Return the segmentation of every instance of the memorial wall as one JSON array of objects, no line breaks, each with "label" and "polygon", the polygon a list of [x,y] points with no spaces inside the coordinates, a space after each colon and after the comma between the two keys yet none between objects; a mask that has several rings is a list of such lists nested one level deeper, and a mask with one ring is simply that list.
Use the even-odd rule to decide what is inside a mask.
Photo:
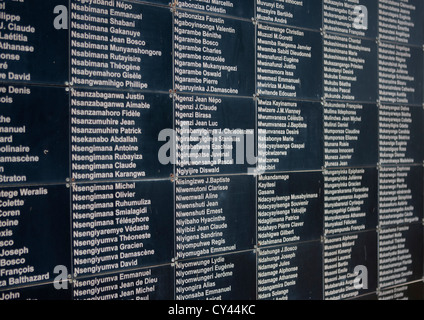
[{"label": "memorial wall", "polygon": [[424,299],[423,268],[424,145],[423,82],[424,4],[422,0],[196,0],[189,1],[63,0],[0,0],[0,300],[19,299],[253,300],[394,299]]}]

